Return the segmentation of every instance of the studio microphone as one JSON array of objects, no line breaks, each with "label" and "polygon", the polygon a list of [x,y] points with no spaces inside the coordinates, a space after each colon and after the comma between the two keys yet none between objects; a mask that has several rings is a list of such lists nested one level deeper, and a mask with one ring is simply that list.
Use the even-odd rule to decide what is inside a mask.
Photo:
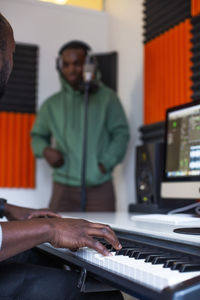
[{"label": "studio microphone", "polygon": [[83,68],[83,81],[86,83],[90,83],[93,79],[95,71],[95,66],[96,68],[94,58],[91,53],[91,51],[89,51],[86,57],[85,62]]}]

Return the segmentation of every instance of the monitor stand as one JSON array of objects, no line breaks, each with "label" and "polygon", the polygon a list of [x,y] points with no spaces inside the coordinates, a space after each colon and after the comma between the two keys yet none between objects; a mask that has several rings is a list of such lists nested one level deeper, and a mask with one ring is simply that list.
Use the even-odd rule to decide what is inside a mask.
[{"label": "monitor stand", "polygon": [[192,235],[200,235],[200,227],[192,227],[194,228],[190,227],[192,228],[177,228],[173,230],[175,233],[185,234]]}]

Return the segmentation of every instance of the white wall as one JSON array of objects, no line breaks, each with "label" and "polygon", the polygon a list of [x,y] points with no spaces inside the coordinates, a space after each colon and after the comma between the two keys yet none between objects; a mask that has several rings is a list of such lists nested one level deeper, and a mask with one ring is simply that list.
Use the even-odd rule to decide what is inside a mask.
[{"label": "white wall", "polygon": [[131,139],[126,157],[124,163],[120,166],[116,168],[115,174],[115,185],[117,190],[118,210],[127,210],[128,203],[135,202],[135,179],[134,175],[135,169],[135,164],[134,160],[135,154],[135,147],[139,142],[138,127],[142,125],[143,119],[143,103],[142,99],[143,81],[143,56],[142,33],[142,0],[105,0],[105,8],[109,15],[109,49],[117,50],[119,54],[119,76],[118,80],[119,88],[119,94],[127,115],[129,121],[131,132]]},{"label": "white wall", "polygon": [[[80,39],[89,43],[96,52],[100,52],[112,50],[117,50],[119,54],[119,76],[118,80],[119,88],[119,95],[127,115],[131,129],[131,139],[126,157],[124,163],[115,169],[114,176],[119,210],[127,210],[127,204],[135,201],[134,176],[134,148],[138,141],[138,136],[137,129],[142,123],[142,15],[142,0],[106,0],[106,12],[98,12],[82,9],[70,7],[57,6],[49,4],[36,2],[36,0],[1,0],[1,12],[8,18],[14,29],[16,41],[30,43],[39,45],[40,49],[39,80],[38,104],[40,105],[45,98],[56,91],[59,87],[58,78],[54,63],[58,49],[65,42],[72,39]],[[44,160],[37,160],[36,185],[36,189],[0,189],[0,196],[8,199],[10,203],[14,203],[20,205],[36,207],[47,207],[51,192],[51,171]]]},{"label": "white wall", "polygon": [[[18,42],[37,44],[40,48],[39,81],[38,104],[40,105],[44,99],[59,89],[59,85],[57,73],[55,69],[55,60],[59,47],[71,39],[80,39],[89,43],[96,52],[102,52],[107,50],[108,32],[107,14],[103,12],[99,12],[65,6],[67,7],[44,3],[40,3],[35,0],[0,0],[0,7],[1,11],[7,18],[11,24],[14,30],[15,40]],[[50,198],[51,190],[51,171],[47,164],[44,160],[37,160],[36,183],[36,189],[0,189],[0,196],[7,198],[10,203],[27,206],[36,207],[46,207]]]}]

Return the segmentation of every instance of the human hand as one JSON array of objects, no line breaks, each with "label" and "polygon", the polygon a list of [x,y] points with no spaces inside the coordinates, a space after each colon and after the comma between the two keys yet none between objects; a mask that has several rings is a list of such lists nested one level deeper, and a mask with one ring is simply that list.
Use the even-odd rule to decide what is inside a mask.
[{"label": "human hand", "polygon": [[49,241],[54,247],[59,248],[68,248],[72,250],[84,247],[88,247],[93,249],[97,251],[103,255],[106,256],[110,255],[110,252],[97,240],[93,237],[103,238],[117,250],[121,249],[122,247],[119,242],[115,234],[109,226],[102,224],[98,223],[94,223],[81,219],[73,219],[69,218],[67,219],[50,219],[49,222],[51,225],[50,236]]},{"label": "human hand", "polygon": [[7,204],[4,205],[5,211],[5,216],[6,216],[8,220],[23,220],[36,218],[43,217],[59,217],[61,216],[53,212],[46,208],[42,209],[36,209],[21,207],[13,205]]},{"label": "human hand", "polygon": [[30,219],[28,220],[35,218],[47,217],[56,218],[60,218],[62,217],[58,214],[46,208],[42,209],[30,210],[30,213],[29,211],[27,219]]},{"label": "human hand", "polygon": [[44,150],[43,154],[45,158],[50,165],[55,168],[57,168],[63,165],[64,163],[64,159],[61,153],[57,150],[50,147],[46,147]]},{"label": "human hand", "polygon": [[103,164],[101,163],[98,164],[99,167],[99,171],[100,169],[101,173],[105,174],[106,172],[106,170]]}]

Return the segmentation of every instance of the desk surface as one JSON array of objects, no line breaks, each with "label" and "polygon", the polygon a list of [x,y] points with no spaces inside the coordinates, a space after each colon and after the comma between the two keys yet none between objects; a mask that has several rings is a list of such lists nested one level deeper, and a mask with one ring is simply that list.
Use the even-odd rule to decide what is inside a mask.
[{"label": "desk surface", "polygon": [[200,246],[200,235],[189,235],[174,233],[173,230],[178,227],[200,227],[200,217],[199,219],[199,223],[191,225],[191,224],[187,226],[159,224],[155,223],[149,223],[134,221],[131,217],[135,214],[125,213],[127,212],[121,213],[110,213],[104,212],[102,213],[61,213],[62,217],[81,218],[95,222],[101,223],[105,223],[111,226],[113,229],[131,233],[136,233],[142,235],[165,240],[174,241],[180,243],[189,245]]}]

